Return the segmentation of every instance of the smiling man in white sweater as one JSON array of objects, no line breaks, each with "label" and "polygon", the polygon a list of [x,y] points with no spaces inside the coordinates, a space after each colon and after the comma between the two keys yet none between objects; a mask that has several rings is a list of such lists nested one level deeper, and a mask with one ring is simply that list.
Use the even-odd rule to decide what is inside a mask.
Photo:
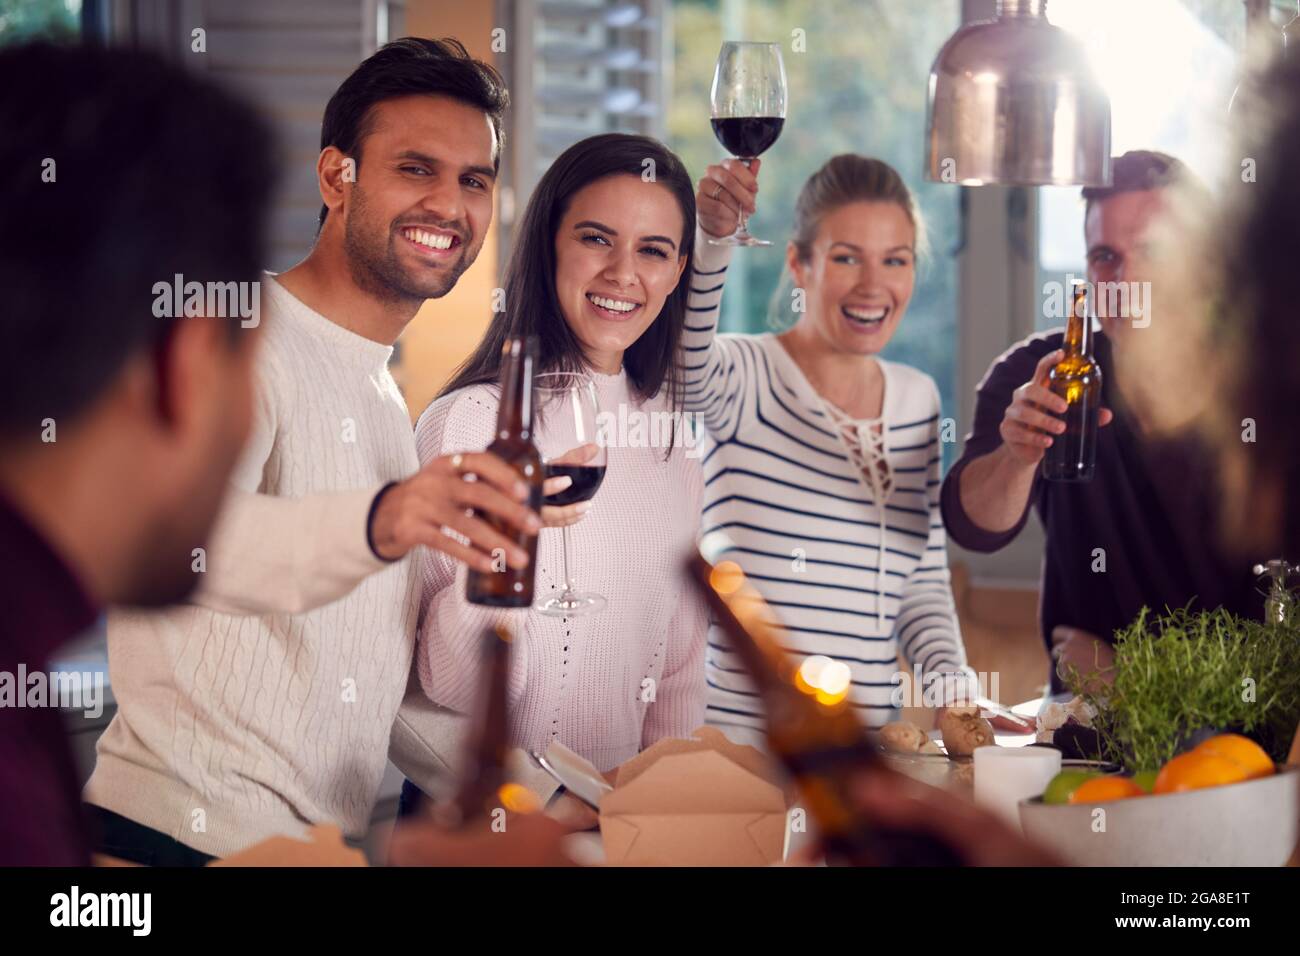
[{"label": "smiling man in white sweater", "polygon": [[[193,556],[202,580],[193,602],[161,613],[112,612],[109,619],[110,673],[119,711],[99,742],[97,765],[84,793],[98,825],[100,851],[140,863],[186,865],[229,854],[276,833],[300,833],[309,823],[337,823],[352,838],[364,836],[383,773],[391,729],[410,674],[419,588],[407,553],[421,544],[484,570],[491,570],[491,550],[502,546],[511,565],[524,564],[527,555],[466,511],[473,506],[535,532],[540,519],[521,504],[526,489],[507,465],[486,454],[455,455],[419,466],[408,411],[387,367],[397,338],[425,299],[444,295],[474,260],[489,225],[506,93],[500,77],[454,42],[407,38],[390,44],[358,67],[327,105],[317,172],[324,205],[319,239],[307,259],[281,276],[263,276],[260,319],[265,324],[254,429],[209,548]],[[446,527],[458,531],[470,544],[446,536]]]}]

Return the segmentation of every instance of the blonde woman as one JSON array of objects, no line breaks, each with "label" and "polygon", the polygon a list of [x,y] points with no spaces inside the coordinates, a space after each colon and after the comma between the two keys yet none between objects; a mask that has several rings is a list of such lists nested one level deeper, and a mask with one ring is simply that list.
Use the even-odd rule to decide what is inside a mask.
[{"label": "blonde woman", "polygon": [[[722,532],[731,540],[730,557],[741,565],[781,616],[787,649],[800,658],[818,654],[842,664],[851,703],[871,727],[895,719],[900,650],[925,688],[945,705],[975,696],[954,609],[940,513],[939,395],[933,379],[917,369],[878,357],[907,313],[925,233],[914,199],[898,173],[882,160],[839,154],[806,182],[797,202],[785,263],[805,305],[793,326],[779,334],[716,335],[731,249],[707,241],[733,232],[740,210],[755,211],[758,163],[750,169],[734,159],[709,167],[697,193],[698,235],[685,335],[687,409],[697,414],[707,431],[703,533]],[[738,661],[715,630],[707,650],[708,720],[740,739],[753,741],[762,713]]]}]

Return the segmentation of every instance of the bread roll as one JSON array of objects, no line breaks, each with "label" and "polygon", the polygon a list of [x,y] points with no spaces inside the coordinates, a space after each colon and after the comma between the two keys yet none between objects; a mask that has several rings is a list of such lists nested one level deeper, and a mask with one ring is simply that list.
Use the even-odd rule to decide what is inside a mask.
[{"label": "bread roll", "polygon": [[886,725],[880,730],[880,735],[886,750],[896,753],[916,753],[928,742],[928,738],[924,731],[907,721],[897,721]]},{"label": "bread roll", "polygon": [[961,757],[970,756],[977,747],[995,745],[993,728],[989,722],[980,716],[980,708],[974,706],[952,707],[945,710],[940,721],[940,730],[949,757]]}]

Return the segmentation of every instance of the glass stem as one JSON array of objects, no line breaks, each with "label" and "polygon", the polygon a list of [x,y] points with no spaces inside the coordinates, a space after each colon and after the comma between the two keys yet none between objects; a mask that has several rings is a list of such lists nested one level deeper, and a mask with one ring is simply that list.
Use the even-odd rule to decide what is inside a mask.
[{"label": "glass stem", "polygon": [[562,528],[563,552],[563,565],[565,585],[565,590],[561,600],[571,600],[574,594],[574,582],[570,573],[571,564],[570,555],[570,539],[568,525]]},{"label": "glass stem", "polygon": [[[739,220],[737,229],[734,235],[738,237],[745,237],[749,235],[747,228],[747,215],[743,208],[738,211]],[[740,157],[740,162],[748,169],[752,168],[753,159]]]}]

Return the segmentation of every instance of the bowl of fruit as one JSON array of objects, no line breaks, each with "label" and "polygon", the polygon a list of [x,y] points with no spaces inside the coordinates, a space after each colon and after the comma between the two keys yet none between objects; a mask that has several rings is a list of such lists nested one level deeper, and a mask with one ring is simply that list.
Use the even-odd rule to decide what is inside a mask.
[{"label": "bowl of fruit", "polygon": [[1212,736],[1166,762],[1160,769],[1129,775],[1066,770],[1053,779],[1041,796],[1020,801],[1020,818],[1026,836],[1054,850],[1070,864],[1105,866],[1279,866],[1285,864],[1300,840],[1300,767],[1279,768],[1261,746],[1243,735],[1229,733]]},{"label": "bowl of fruit", "polygon": [[1289,859],[1300,837],[1300,772],[1290,748],[1300,719],[1300,612],[1267,622],[1236,616],[1224,610],[1196,611],[1186,608],[1155,615],[1143,610],[1129,627],[1115,631],[1111,665],[1086,672],[1067,667],[1061,676],[1077,700],[1039,711],[1039,742],[1059,748],[1065,756],[1095,756],[1126,769],[1123,774],[1061,774],[1041,796],[1019,803],[1024,832],[1079,865],[1133,866],[1280,865]]}]

